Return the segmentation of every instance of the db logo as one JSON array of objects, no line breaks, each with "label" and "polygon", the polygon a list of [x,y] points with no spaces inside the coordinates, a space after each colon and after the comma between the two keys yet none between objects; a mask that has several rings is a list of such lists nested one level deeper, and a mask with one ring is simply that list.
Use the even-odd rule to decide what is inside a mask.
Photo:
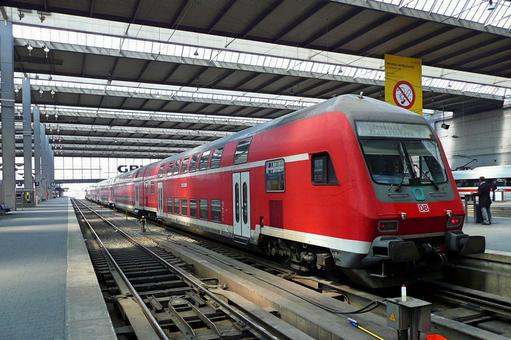
[{"label": "db logo", "polygon": [[422,213],[426,213],[430,212],[429,205],[426,203],[420,203],[422,204],[417,204],[419,212]]}]

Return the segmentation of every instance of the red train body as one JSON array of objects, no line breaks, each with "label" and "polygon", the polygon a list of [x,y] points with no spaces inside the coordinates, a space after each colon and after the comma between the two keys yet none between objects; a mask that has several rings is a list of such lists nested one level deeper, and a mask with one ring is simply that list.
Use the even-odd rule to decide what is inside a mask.
[{"label": "red train body", "polygon": [[370,98],[345,95],[251,128],[150,165],[99,183],[89,188],[86,195],[89,199],[153,217],[191,231],[221,237],[232,242],[248,244],[289,261],[293,267],[304,270],[337,266],[354,279],[374,287],[401,283],[410,270],[445,261],[449,254],[484,252],[484,238],[461,233],[465,213],[445,156],[436,136],[423,118],[410,112]]}]

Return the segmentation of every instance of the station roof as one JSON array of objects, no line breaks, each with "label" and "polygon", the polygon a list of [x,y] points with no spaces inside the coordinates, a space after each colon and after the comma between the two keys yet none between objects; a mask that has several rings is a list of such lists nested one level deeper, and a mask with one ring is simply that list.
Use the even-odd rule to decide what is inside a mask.
[{"label": "station roof", "polygon": [[[16,84],[19,93],[24,73],[31,77],[32,101],[40,106],[47,132],[63,150],[77,147],[73,152],[93,151],[96,145],[159,146],[163,140],[184,141],[180,143],[163,144],[164,147],[190,148],[186,141],[205,142],[341,94],[363,92],[367,96],[384,99],[383,55],[387,53],[423,58],[424,107],[431,110],[452,111],[456,114],[466,114],[499,108],[511,94],[511,32],[511,1],[497,1],[492,10],[485,1],[407,1],[339,0],[302,2],[293,0],[271,1],[168,1],[146,0],[79,1],[7,0],[3,4],[23,9],[3,8],[3,14],[14,21]],[[88,137],[89,150],[78,150],[78,145],[85,142]],[[72,19],[64,14],[79,15]]]}]

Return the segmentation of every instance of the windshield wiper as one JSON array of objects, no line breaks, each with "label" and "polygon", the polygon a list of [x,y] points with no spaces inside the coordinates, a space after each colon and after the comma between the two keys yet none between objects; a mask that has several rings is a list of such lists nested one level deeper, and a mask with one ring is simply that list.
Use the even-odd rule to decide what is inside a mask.
[{"label": "windshield wiper", "polygon": [[413,166],[415,166],[423,176],[431,182],[437,191],[439,190],[439,185],[434,181],[432,177],[431,177],[425,172],[416,164],[414,162]]},{"label": "windshield wiper", "polygon": [[404,179],[406,175],[404,172],[401,174],[401,178],[400,182],[397,187],[396,186],[395,192],[399,192],[400,191],[404,181]]}]

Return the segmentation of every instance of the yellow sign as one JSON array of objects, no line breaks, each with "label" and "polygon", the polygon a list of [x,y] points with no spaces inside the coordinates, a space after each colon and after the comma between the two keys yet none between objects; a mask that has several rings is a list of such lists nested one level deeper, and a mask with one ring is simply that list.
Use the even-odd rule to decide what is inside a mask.
[{"label": "yellow sign", "polygon": [[394,321],[396,321],[395,314],[393,313],[391,313],[389,317],[389,320]]},{"label": "yellow sign", "polygon": [[422,91],[422,68],[421,59],[404,57],[385,54],[385,98],[386,102],[404,108],[422,115],[423,114]]}]

